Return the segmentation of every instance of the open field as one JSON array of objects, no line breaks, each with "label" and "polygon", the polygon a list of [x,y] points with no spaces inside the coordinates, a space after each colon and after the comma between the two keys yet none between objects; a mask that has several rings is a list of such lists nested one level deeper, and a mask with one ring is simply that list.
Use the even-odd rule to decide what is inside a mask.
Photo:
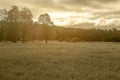
[{"label": "open field", "polygon": [[0,43],[0,80],[120,80],[120,43],[104,42],[88,42],[72,43],[68,43],[50,42],[49,44],[39,43],[24,43],[26,44],[20,43]]}]

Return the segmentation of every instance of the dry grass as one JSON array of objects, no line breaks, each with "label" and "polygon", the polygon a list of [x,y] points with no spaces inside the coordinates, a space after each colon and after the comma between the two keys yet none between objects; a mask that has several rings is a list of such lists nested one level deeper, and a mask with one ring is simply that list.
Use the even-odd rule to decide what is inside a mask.
[{"label": "dry grass", "polygon": [[120,80],[120,43],[116,43],[96,42],[90,42],[70,43],[65,43],[51,42],[47,45],[42,43],[33,43],[35,44],[29,43],[24,44],[20,43],[0,43],[0,80]]}]

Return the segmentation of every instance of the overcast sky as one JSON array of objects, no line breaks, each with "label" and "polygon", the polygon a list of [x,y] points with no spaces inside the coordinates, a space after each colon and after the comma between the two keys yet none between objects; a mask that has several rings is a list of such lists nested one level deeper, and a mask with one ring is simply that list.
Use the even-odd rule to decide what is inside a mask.
[{"label": "overcast sky", "polygon": [[51,18],[54,22],[55,24],[60,25],[72,25],[82,23],[86,23],[84,22],[90,23],[94,23],[96,25],[119,25],[120,23],[120,0],[0,0],[0,8],[5,8],[9,9],[12,5],[16,5],[21,8],[26,7],[28,7],[32,12],[34,16],[33,20],[38,18],[40,14],[45,13],[46,13],[50,14]]}]

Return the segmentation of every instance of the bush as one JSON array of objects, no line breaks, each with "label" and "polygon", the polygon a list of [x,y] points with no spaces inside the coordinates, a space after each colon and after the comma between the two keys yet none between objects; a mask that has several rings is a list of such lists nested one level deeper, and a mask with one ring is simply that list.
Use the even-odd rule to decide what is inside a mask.
[{"label": "bush", "polygon": [[72,40],[70,38],[66,38],[65,40],[64,38],[64,41],[69,42]]},{"label": "bush", "polygon": [[71,42],[79,42],[80,41],[79,38],[73,38],[72,37]]},{"label": "bush", "polygon": [[59,38],[58,37],[58,41],[63,41],[65,39]]}]

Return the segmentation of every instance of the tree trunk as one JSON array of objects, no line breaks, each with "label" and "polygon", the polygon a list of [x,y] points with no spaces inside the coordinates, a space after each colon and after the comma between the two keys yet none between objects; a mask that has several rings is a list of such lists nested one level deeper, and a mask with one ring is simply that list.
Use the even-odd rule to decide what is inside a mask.
[{"label": "tree trunk", "polygon": [[46,25],[44,25],[44,30],[45,42],[47,45],[48,41],[48,26]]},{"label": "tree trunk", "polygon": [[24,23],[23,31],[22,42],[25,43],[26,41],[26,23]]},{"label": "tree trunk", "polygon": [[0,42],[4,41],[3,40],[3,32],[1,27],[0,32]]}]

